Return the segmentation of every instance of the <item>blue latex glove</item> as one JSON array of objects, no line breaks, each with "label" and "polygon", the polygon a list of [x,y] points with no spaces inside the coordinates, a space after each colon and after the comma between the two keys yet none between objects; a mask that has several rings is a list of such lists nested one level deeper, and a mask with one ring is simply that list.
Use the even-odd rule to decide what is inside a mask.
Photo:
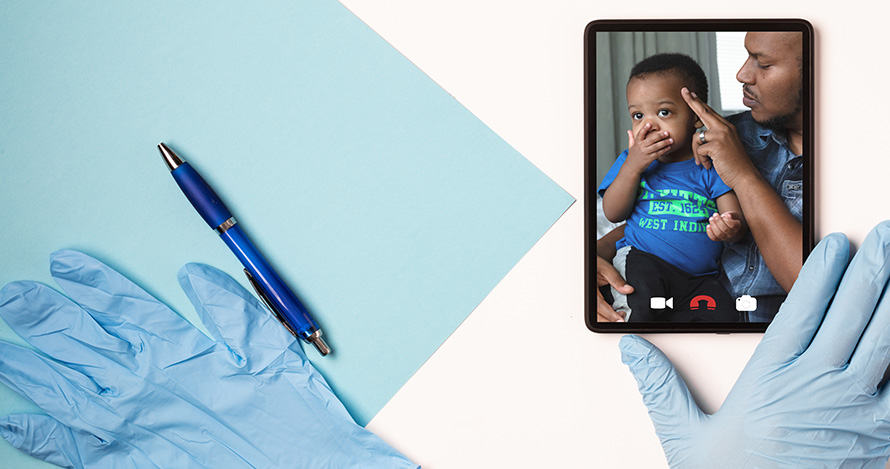
[{"label": "blue latex glove", "polygon": [[13,415],[0,419],[0,434],[14,446],[38,458],[64,467],[126,468],[241,467],[308,468],[412,468],[417,467],[370,432],[355,423],[319,373],[307,359],[299,343],[254,298],[229,276],[209,266],[189,264],[180,271],[179,281],[215,340],[209,339],[195,327],[115,271],[89,256],[73,251],[61,251],[52,255],[51,273],[71,299],[43,285],[31,282],[13,282],[0,291],[0,315],[18,334],[46,355],[0,341],[0,380],[45,410],[48,415]]},{"label": "blue latex glove", "polygon": [[791,292],[719,411],[710,416],[702,413],[669,360],[654,345],[636,336],[624,336],[619,343],[623,359],[633,373],[670,465],[677,468],[794,467],[820,467],[883,468],[890,451],[890,390],[882,382],[890,357],[890,294],[884,293],[890,277],[890,224],[884,222],[870,233],[848,268],[849,246],[844,235],[834,234],[825,238],[809,256]]}]

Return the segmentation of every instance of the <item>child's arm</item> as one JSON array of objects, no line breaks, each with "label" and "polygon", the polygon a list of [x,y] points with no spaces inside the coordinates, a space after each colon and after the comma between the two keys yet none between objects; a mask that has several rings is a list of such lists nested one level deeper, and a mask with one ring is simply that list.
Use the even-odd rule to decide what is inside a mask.
[{"label": "child's arm", "polygon": [[651,125],[647,123],[640,130],[635,139],[632,133],[628,130],[629,144],[628,155],[611,185],[607,189],[603,195],[603,213],[612,223],[618,223],[628,218],[633,211],[642,174],[658,156],[668,151],[673,141],[669,136],[668,132],[650,132]]},{"label": "child's arm", "polygon": [[618,223],[627,219],[632,212],[634,206],[641,177],[639,173],[629,168],[626,160],[615,179],[602,196],[603,202],[603,212],[607,219],[614,223]]},{"label": "child's arm", "polygon": [[738,199],[732,190],[716,198],[716,201],[719,213],[712,214],[707,227],[707,234],[709,238],[715,241],[732,242],[738,242],[747,232],[747,224]]}]

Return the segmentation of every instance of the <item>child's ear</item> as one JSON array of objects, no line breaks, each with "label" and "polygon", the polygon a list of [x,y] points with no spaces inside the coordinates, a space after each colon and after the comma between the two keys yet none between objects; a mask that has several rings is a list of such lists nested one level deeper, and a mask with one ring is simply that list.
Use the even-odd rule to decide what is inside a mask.
[{"label": "child's ear", "polygon": [[696,129],[703,127],[704,127],[704,125],[700,118],[699,119],[696,115],[696,119],[694,125]]}]

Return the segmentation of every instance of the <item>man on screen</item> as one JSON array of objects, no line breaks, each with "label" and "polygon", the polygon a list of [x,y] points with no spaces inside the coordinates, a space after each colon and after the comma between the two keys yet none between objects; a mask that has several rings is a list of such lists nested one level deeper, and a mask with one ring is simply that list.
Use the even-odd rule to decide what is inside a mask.
[{"label": "man on screen", "polygon": [[[703,137],[692,139],[696,163],[715,168],[723,181],[735,191],[748,222],[749,234],[738,243],[727,243],[722,259],[722,265],[734,298],[750,295],[756,299],[756,309],[747,312],[748,320],[753,322],[770,321],[796,279],[803,262],[802,248],[803,108],[802,34],[795,32],[749,32],[744,40],[749,57],[736,75],[743,85],[744,103],[751,111],[723,118],[686,89],[681,95],[707,128]],[[615,242],[623,236],[623,227],[619,227],[597,242],[597,286],[609,285],[627,295],[633,291],[609,262],[615,252]],[[623,321],[623,315],[614,311],[598,292],[597,313],[598,321]]]}]

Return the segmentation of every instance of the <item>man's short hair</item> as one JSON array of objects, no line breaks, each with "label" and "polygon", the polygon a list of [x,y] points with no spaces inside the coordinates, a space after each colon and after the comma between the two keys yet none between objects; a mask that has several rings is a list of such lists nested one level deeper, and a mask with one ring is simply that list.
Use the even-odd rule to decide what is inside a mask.
[{"label": "man's short hair", "polygon": [[698,63],[688,55],[677,53],[659,53],[646,58],[635,65],[631,70],[629,80],[635,78],[644,78],[649,75],[675,73],[681,78],[687,88],[698,96],[703,102],[708,103],[708,84],[706,75]]}]

